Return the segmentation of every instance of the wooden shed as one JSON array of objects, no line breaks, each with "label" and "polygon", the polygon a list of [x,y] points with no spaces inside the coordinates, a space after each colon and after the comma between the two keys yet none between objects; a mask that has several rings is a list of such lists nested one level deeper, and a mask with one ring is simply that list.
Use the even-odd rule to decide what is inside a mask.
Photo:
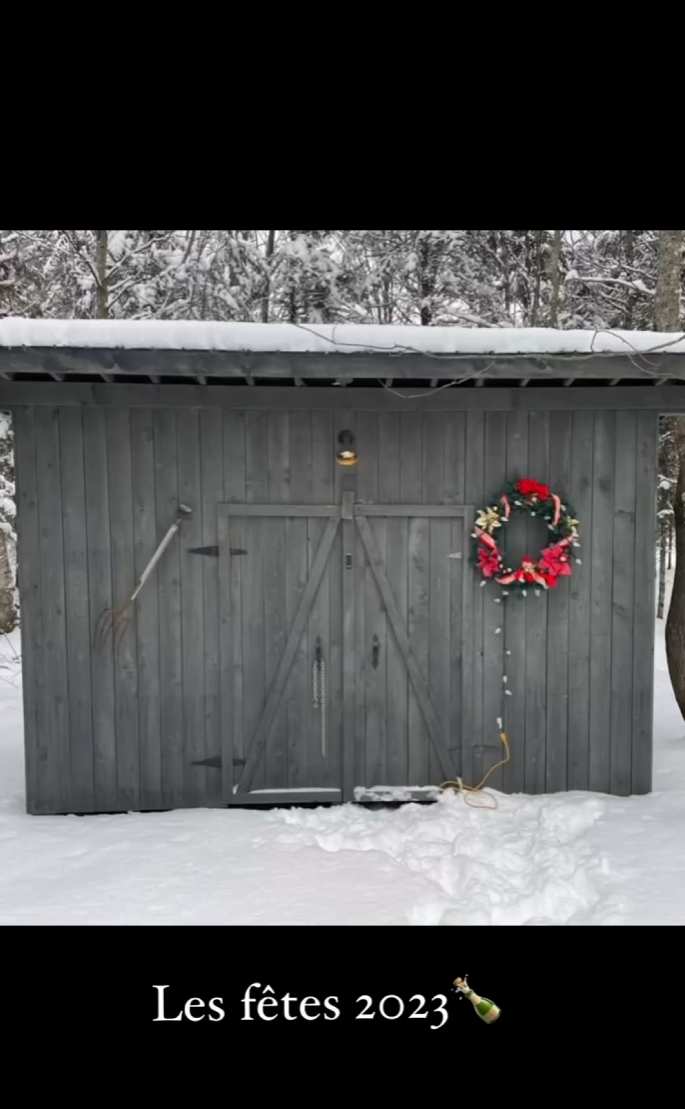
[{"label": "wooden shed", "polygon": [[[28,811],[33,814],[96,813],[279,803],[327,803],[430,796],[430,789],[456,777],[475,785],[502,756],[499,719],[503,714],[513,760],[490,784],[506,792],[598,791],[624,795],[652,789],[652,748],[656,466],[659,413],[684,410],[685,345],[671,336],[534,331],[5,320],[0,323],[0,409],[11,409],[15,426]],[[507,598],[468,561],[475,515],[507,481],[526,477],[547,483],[574,504],[580,524],[584,563],[554,590]],[[127,599],[182,505],[192,509],[128,616],[115,648],[97,639],[100,616]],[[509,529],[510,560],[545,545],[544,525],[523,518]],[[341,451],[358,456],[357,465],[340,465]]]}]

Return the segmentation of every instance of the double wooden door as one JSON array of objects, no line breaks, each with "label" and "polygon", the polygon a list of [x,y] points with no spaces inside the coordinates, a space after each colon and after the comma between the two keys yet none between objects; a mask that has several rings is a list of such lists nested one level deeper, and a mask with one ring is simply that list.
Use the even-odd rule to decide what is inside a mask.
[{"label": "double wooden door", "polygon": [[466,566],[471,510],[460,505],[360,505],[348,491],[339,505],[220,505],[219,514],[221,580],[223,768],[227,804],[368,799],[376,789],[428,788],[459,775],[464,718],[463,686],[468,674],[464,646],[471,596]]}]

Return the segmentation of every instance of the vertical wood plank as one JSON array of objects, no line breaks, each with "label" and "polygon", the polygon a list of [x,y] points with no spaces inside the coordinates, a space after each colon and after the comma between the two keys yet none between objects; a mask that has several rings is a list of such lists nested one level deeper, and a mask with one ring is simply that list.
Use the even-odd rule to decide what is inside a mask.
[{"label": "vertical wood plank", "polygon": [[[328,574],[330,582],[330,622],[331,634],[328,689],[329,711],[328,727],[329,737],[329,788],[342,788],[346,790],[346,798],[352,801],[356,762],[354,735],[354,656],[351,644],[354,634],[354,593],[355,577],[354,560],[355,538],[353,521],[346,521],[341,526],[331,552]],[[358,478],[357,469],[341,467],[333,460],[334,478],[333,503],[342,506],[344,498],[356,500]],[[338,434],[345,429],[357,434],[357,414],[344,410],[334,412],[332,455],[336,454]],[[354,557],[352,570],[345,569],[344,557],[350,553]],[[351,688],[349,705],[345,706],[344,694],[345,680]],[[345,723],[349,734],[345,740]],[[348,651],[345,656],[346,634]]]},{"label": "vertical wood plank", "polygon": [[247,421],[245,412],[228,410],[223,413],[224,464],[225,468],[224,482],[226,503],[247,503]]},{"label": "vertical wood plank", "polygon": [[337,468],[335,461],[336,446],[335,439],[335,430],[337,423],[346,426],[350,421],[346,412],[337,412],[333,414],[325,412],[313,412],[311,425],[313,470],[312,479],[312,504],[334,504],[339,491],[337,487],[341,481],[343,471]]},{"label": "vertical wood plank", "polygon": [[[526,598],[526,694],[525,783],[526,793],[541,794],[546,790],[547,670],[548,597],[532,586]],[[549,413],[533,412],[530,416],[529,464],[531,478],[549,484],[550,423]],[[531,518],[529,533],[534,556],[536,543],[546,539],[544,521]]]},{"label": "vertical wood plank", "polygon": [[[133,500],[129,409],[107,409],[108,470],[110,477],[110,512],[113,594],[116,606],[124,604],[132,594],[135,586],[133,527]],[[117,781],[118,808],[125,811],[139,809],[140,793],[139,774],[138,679],[136,632],[136,607],[129,609],[122,634],[118,636],[114,663],[116,711]]]},{"label": "vertical wood plank", "polygon": [[[504,788],[511,793],[523,793],[525,788],[526,680],[526,602],[511,593],[508,598],[503,596],[505,648],[510,653],[506,657],[509,696],[504,695],[504,724],[511,746],[511,762],[503,771]],[[507,480],[518,481],[529,475],[529,412],[512,412],[507,415]],[[503,540],[507,566],[517,567],[526,552],[526,527],[524,518],[513,516]]]},{"label": "vertical wood plank", "polygon": [[[546,789],[549,793],[565,791],[568,787],[568,721],[570,579],[562,579],[548,598],[547,687],[547,736]],[[550,488],[571,500],[573,412],[559,412],[550,414]],[[543,546],[549,545],[546,538]]]},{"label": "vertical wood plank", "polygon": [[[140,805],[144,811],[163,807],[162,773],[159,610],[157,582],[151,581],[136,602],[137,659],[138,667],[138,717],[140,764]],[[133,530],[135,576],[138,581],[154,555],[157,544],[153,415],[151,409],[132,409],[130,413],[133,493]]]},{"label": "vertical wood plank", "polygon": [[234,577],[236,572],[236,564],[242,560],[231,558],[230,552],[235,530],[239,531],[239,519],[229,518],[221,505],[217,514],[217,530],[219,549],[219,624],[220,646],[220,717],[221,739],[221,791],[224,805],[229,802],[234,792],[236,775],[240,777],[244,764],[242,759],[240,769],[233,764],[238,742],[242,751],[244,745],[242,731],[242,698],[240,715],[236,715],[236,701],[235,692],[239,683],[242,689],[242,621],[235,619]]},{"label": "vertical wood plank", "polygon": [[611,707],[611,791],[613,795],[630,796],[632,784],[632,703],[626,692],[632,688],[634,664],[633,652],[634,628],[636,522],[637,436],[637,413],[617,412],[616,419],[615,491],[613,526],[613,570]]},{"label": "vertical wood plank", "polygon": [[[322,749],[322,710],[313,706],[313,679],[317,640],[321,640],[323,660],[327,670],[331,667],[331,569],[329,561],[324,573],[319,591],[313,605],[305,636],[308,644],[307,670],[309,683],[308,709],[309,725],[307,731],[309,780],[306,785],[323,788],[329,786],[332,756],[330,741],[330,705],[326,706],[326,753]],[[312,416],[312,499],[314,504],[331,504],[335,495],[335,440],[332,413],[314,412]],[[310,576],[326,529],[326,520],[310,518],[308,522],[308,576]]]},{"label": "vertical wood plank", "polygon": [[[203,583],[204,625],[204,709],[205,747],[208,759],[222,756],[221,717],[221,698],[222,678],[221,665],[220,600],[219,563],[212,558],[201,558]],[[200,412],[201,485],[202,509],[202,546],[216,546],[219,540],[218,533],[217,506],[225,499],[222,415],[220,411],[207,409]],[[205,801],[210,806],[221,805],[223,800],[222,775],[215,770],[208,770],[205,783]]]},{"label": "vertical wood plank", "polygon": [[[464,684],[464,643],[465,591],[467,584],[467,569],[470,550],[470,520],[454,520],[451,525],[450,554],[461,554],[461,558],[449,559],[451,602],[450,654],[450,696],[449,721],[446,730],[448,745],[455,763],[461,770],[462,760],[462,719],[465,693]],[[445,467],[444,500],[446,504],[464,505],[466,501],[466,415],[463,411],[445,414]]]},{"label": "vertical wood plank", "polygon": [[[483,631],[483,697],[482,716],[483,726],[481,742],[474,766],[474,784],[478,784],[503,757],[499,734],[498,719],[503,716],[505,695],[503,679],[505,675],[504,657],[505,633],[509,601],[503,597],[501,587],[493,582],[481,591],[484,596]],[[493,495],[502,488],[507,479],[506,464],[507,442],[506,413],[496,412],[485,415],[485,474],[486,502],[491,503]],[[487,782],[492,788],[501,789],[503,782],[502,770],[498,770]]]},{"label": "vertical wood plank", "polygon": [[40,533],[36,463],[35,409],[21,409],[14,412],[16,482],[18,514],[18,578],[21,606],[22,661],[27,812],[37,814],[47,811],[48,798],[43,775],[47,754],[47,725],[45,717],[44,649],[43,616],[41,600]]},{"label": "vertical wood plank", "polygon": [[[451,527],[445,520],[432,519],[429,524],[429,622],[428,679],[430,694],[448,745],[451,748],[449,705],[450,701],[451,573],[449,563]],[[447,419],[445,413],[423,413],[423,451],[424,473],[422,500],[424,504],[442,504],[445,500]],[[429,763],[429,783],[440,785],[444,775],[440,762],[431,743]]]},{"label": "vertical wood plank", "polygon": [[[354,605],[355,614],[354,631],[355,705],[354,746],[355,776],[355,786],[373,788],[367,777],[367,749],[366,680],[368,660],[367,655],[368,650],[367,646],[368,638],[366,623],[366,583],[369,570],[366,554],[354,523],[354,582],[355,586]],[[360,481],[357,473],[357,487],[355,499],[361,499],[364,489],[364,481]],[[348,540],[350,533],[350,529],[343,527],[343,536]]]},{"label": "vertical wood plank", "polygon": [[[231,558],[229,552],[231,544],[238,549],[246,549],[246,537],[243,533],[243,523],[239,518],[225,519],[224,552],[220,569],[222,592],[222,659],[223,789],[225,799],[231,796],[235,782],[242,774],[242,764],[246,758],[247,740],[245,733],[245,688],[243,646],[243,557]],[[224,462],[224,479],[225,495],[227,503],[247,503],[247,428],[246,413],[237,411],[226,411],[223,416]]]},{"label": "vertical wood plank", "polygon": [[444,414],[438,413],[423,413],[422,418],[423,460],[423,486],[421,503],[428,504],[444,504],[445,488],[446,444],[446,418]]},{"label": "vertical wood plank", "polygon": [[[430,669],[430,520],[412,517],[409,521],[408,554],[409,571],[408,580],[409,608],[408,613],[408,629],[410,643],[421,672],[427,683]],[[432,745],[414,688],[410,684],[409,707],[409,774],[411,786],[422,786],[435,783],[431,781],[431,761]]]},{"label": "vertical wood plank", "polygon": [[[264,571],[265,610],[264,615],[265,637],[265,667],[266,689],[270,690],[287,642],[288,633],[286,603],[286,519],[275,517],[265,521]],[[290,463],[289,418],[286,412],[270,412],[268,418],[268,500],[270,504],[290,503]],[[276,717],[266,752],[266,788],[287,788],[288,778],[287,765],[288,745],[287,722],[287,685],[282,704]]]},{"label": "vertical wood plank", "polygon": [[400,465],[401,475],[401,504],[421,504],[423,497],[423,435],[422,416],[417,413],[400,413],[400,431],[401,453]]},{"label": "vertical wood plank", "polygon": [[76,812],[92,812],[95,804],[92,709],[91,648],[92,631],[89,598],[83,427],[82,411],[78,409],[60,409],[60,416],[65,582],[67,651],[72,793],[72,803]]},{"label": "vertical wood plank", "polygon": [[342,542],[343,574],[342,593],[343,635],[342,652],[343,671],[342,702],[342,785],[344,802],[349,803],[354,800],[354,791],[356,784],[357,751],[355,742],[356,706],[355,629],[356,578],[354,553],[356,540],[354,520],[349,518],[349,509],[354,503],[355,492],[351,490],[345,493],[345,517],[342,522]]},{"label": "vertical wood plank", "polygon": [[[245,671],[244,694],[246,751],[250,749],[253,735],[263,711],[267,699],[264,620],[265,520],[258,517],[243,521],[243,534],[247,537],[244,547],[249,553],[242,561],[244,594],[243,603],[243,660]],[[248,412],[246,418],[246,486],[247,502],[251,504],[264,504],[268,502],[268,418],[265,412]],[[269,736],[261,759],[255,770],[252,782],[252,790],[266,789],[266,760],[271,740]]]},{"label": "vertical wood plank", "polygon": [[[182,808],[185,800],[185,776],[183,739],[183,675],[180,541],[177,535],[157,569],[159,608],[162,747],[162,781],[164,806],[172,808]],[[156,487],[157,540],[159,544],[177,517],[179,501],[176,422],[177,414],[174,410],[156,410],[154,415]]]},{"label": "vertical wood plank", "polygon": [[[429,525],[427,520],[409,519],[407,527],[407,623],[409,639],[423,676],[428,680],[429,672]],[[405,504],[423,504],[423,423],[421,413],[400,413],[401,469],[401,501]],[[408,683],[408,786],[429,785],[430,773],[430,741],[421,709],[412,685]]]},{"label": "vertical wood plank", "polygon": [[45,638],[44,667],[48,736],[45,765],[48,811],[68,812],[72,806],[69,722],[69,696],[67,671],[66,602],[65,592],[59,410],[41,409],[36,412],[38,500],[39,508],[41,564],[41,593]]},{"label": "vertical wood plank", "polygon": [[581,565],[576,565],[570,584],[569,643],[568,776],[568,790],[588,790],[590,786],[590,762],[589,747],[590,725],[590,699],[592,599],[592,561],[590,556],[593,528],[594,412],[575,412],[573,417],[572,472],[570,495],[580,521]]},{"label": "vertical wood plank", "polygon": [[643,412],[637,416],[637,452],[635,572],[634,625],[632,751],[632,793],[640,795],[652,790],[653,763],[653,729],[655,602],[655,546],[658,422],[654,413]]},{"label": "vertical wood plank", "polygon": [[462,718],[465,694],[464,683],[464,627],[466,590],[471,591],[467,578],[470,518],[450,521],[450,535],[449,554],[462,553],[462,559],[448,559],[448,571],[450,575],[450,684],[449,719],[446,731],[448,746],[454,762],[461,772],[463,753]]},{"label": "vertical wood plank", "polygon": [[181,576],[181,617],[182,631],[184,784],[185,804],[190,807],[206,806],[209,780],[217,771],[195,765],[206,760],[210,753],[206,746],[205,731],[205,647],[203,559],[187,553],[203,544],[203,507],[201,474],[200,415],[199,411],[188,411],[177,423],[179,501],[193,510],[192,515],[183,520],[179,537]]},{"label": "vertical wood plank", "polygon": [[[387,683],[386,703],[387,709],[387,734],[386,777],[388,786],[405,786],[409,784],[408,773],[408,673],[392,630],[387,628],[387,661],[386,665]],[[400,415],[396,413],[382,413],[379,418],[379,503],[390,504],[401,504],[401,458]],[[408,519],[397,518],[386,521],[386,567],[388,579],[405,627],[407,622],[408,548]]]},{"label": "vertical wood plank", "polygon": [[[305,633],[300,641],[288,682],[286,694],[288,753],[288,788],[301,789],[308,786],[310,703],[313,694],[308,665],[308,637]],[[288,633],[291,630],[305,590],[308,576],[308,522],[306,518],[291,518],[286,520],[286,614]],[[312,427],[312,414],[295,412],[290,414],[290,448],[291,494],[293,503],[308,504],[313,502]]]},{"label": "vertical wood plank", "polygon": [[[371,567],[367,563],[364,589],[365,633],[363,664],[365,668],[366,736],[366,782],[370,788],[386,784],[387,704],[387,627],[383,604]],[[358,433],[361,455],[358,491],[359,500],[363,503],[379,503],[379,418],[377,413],[361,413],[358,418]],[[384,564],[387,556],[387,524],[385,519],[380,518],[372,520],[371,527]]]},{"label": "vertical wood plank", "polygon": [[465,486],[466,412],[450,412],[443,415],[445,458],[444,497],[444,504],[465,505]]},{"label": "vertical wood plank", "polygon": [[611,680],[613,561],[607,536],[611,535],[615,501],[616,413],[597,413],[595,417],[594,492],[591,545],[592,549],[592,607],[590,697],[590,790],[609,793],[611,786],[611,711],[612,707]]},{"label": "vertical wood plank", "polygon": [[[449,557],[451,552],[452,522],[448,519],[431,519],[430,524],[430,593],[429,597],[430,619],[429,654],[430,693],[449,750],[454,749],[453,737],[450,730],[451,666],[452,605],[451,584],[452,575]],[[439,786],[444,780],[444,771],[433,745],[431,747],[430,782]]]},{"label": "vertical wood plank", "polygon": [[[484,620],[485,589],[480,589],[480,576],[474,569],[469,568],[473,588],[466,590],[467,608],[464,625],[464,683],[465,693],[462,732],[464,737],[462,748],[463,777],[467,783],[474,782],[475,762],[474,751],[483,744],[484,640],[483,636]],[[485,413],[475,411],[467,413],[466,436],[466,502],[476,508],[482,507],[492,491],[485,491]]]},{"label": "vertical wood plank", "polygon": [[[105,410],[96,408],[84,408],[83,413],[90,609],[94,626],[102,613],[113,605],[111,554],[108,463]],[[95,810],[103,814],[117,810],[117,757],[115,722],[116,714],[112,649],[106,648],[92,653],[93,740],[94,748]]]}]

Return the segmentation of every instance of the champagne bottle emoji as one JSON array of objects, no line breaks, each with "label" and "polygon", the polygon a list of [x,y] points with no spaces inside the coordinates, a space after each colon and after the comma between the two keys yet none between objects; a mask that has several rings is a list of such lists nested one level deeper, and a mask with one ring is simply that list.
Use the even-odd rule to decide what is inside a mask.
[{"label": "champagne bottle emoji", "polygon": [[455,985],[460,992],[472,1003],[477,1014],[485,1023],[490,1024],[494,1023],[501,1015],[501,1011],[498,1006],[488,999],[484,998],[477,994],[470,988],[466,979],[459,978],[455,981]]}]

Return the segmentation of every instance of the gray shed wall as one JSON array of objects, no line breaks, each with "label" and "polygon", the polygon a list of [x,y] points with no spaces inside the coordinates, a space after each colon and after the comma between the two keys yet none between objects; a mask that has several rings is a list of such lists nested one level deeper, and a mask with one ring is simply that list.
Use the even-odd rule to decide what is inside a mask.
[{"label": "gray shed wall", "polygon": [[[336,434],[345,427],[355,431],[360,455],[355,500],[368,504],[482,507],[508,478],[531,476],[568,495],[582,520],[583,565],[551,595],[497,603],[468,564],[468,520],[371,519],[371,525],[457,768],[467,781],[477,781],[501,756],[497,725],[504,675],[508,678],[507,718],[513,761],[491,781],[495,788],[533,793],[588,789],[619,794],[645,793],[651,789],[654,607],[654,542],[657,418],[653,411],[449,411],[437,412],[252,411],[68,406],[14,409],[17,450],[28,810],[33,813],[104,812],[224,805],[239,762],[269,692],[326,521],[284,520],[240,523],[246,549],[236,584],[217,559],[188,554],[190,549],[218,544],[220,504],[323,505],[340,503],[345,473],[334,462]],[[411,785],[439,784],[443,778],[388,618],[360,545],[354,545],[354,598],[344,586],[345,527],[331,554],[253,789],[344,786]],[[125,598],[175,517],[179,499],[195,510],[139,601],[117,659],[91,650],[101,610]],[[323,765],[311,709],[311,664],[317,639],[323,641],[329,667],[330,747]],[[534,523],[519,522],[511,538],[512,555],[536,554],[546,540]],[[225,595],[232,589],[253,608],[238,629]],[[235,640],[240,639],[243,702],[235,703]],[[378,641],[381,662],[375,670],[368,663],[369,644]],[[225,770],[194,764],[221,758]],[[344,619],[353,598],[354,627]],[[462,549],[465,561],[446,559]]]}]

